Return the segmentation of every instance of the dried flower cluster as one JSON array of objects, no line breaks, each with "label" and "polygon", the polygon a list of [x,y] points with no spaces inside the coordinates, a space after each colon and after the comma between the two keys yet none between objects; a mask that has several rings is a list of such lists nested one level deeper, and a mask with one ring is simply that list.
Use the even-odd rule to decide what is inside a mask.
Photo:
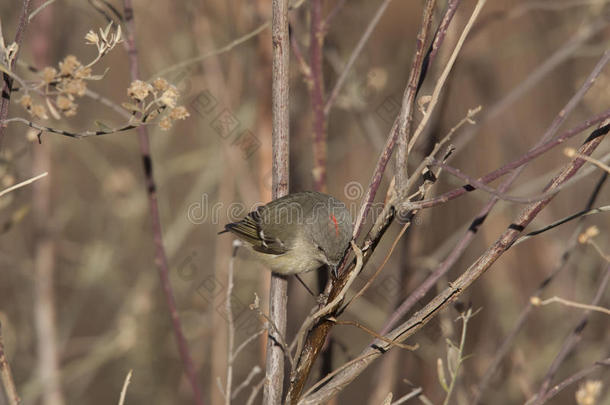
[{"label": "dried flower cluster", "polygon": [[600,396],[603,386],[602,382],[598,380],[587,380],[582,384],[578,390],[575,395],[577,404],[580,405],[596,405]]},{"label": "dried flower cluster", "polygon": [[[55,119],[60,119],[62,114],[67,117],[76,115],[78,105],[75,101],[77,97],[82,97],[87,92],[87,80],[101,80],[105,73],[101,75],[92,75],[92,68],[100,59],[122,41],[120,25],[115,31],[111,33],[112,23],[103,30],[99,29],[99,35],[90,30],[85,37],[86,43],[97,46],[98,54],[94,60],[84,66],[74,55],[68,55],[59,63],[57,68],[49,66],[45,67],[38,73],[39,79],[30,87],[24,88],[25,94],[18,100],[19,104],[29,112],[31,116],[40,119],[48,119],[47,109]],[[34,91],[44,98],[45,103],[35,103],[31,95]]]},{"label": "dried flower cluster", "polygon": [[184,106],[177,106],[177,102],[179,97],[179,92],[176,87],[170,84],[164,78],[157,78],[151,84],[140,80],[133,81],[127,90],[128,97],[134,102],[130,103],[123,103],[123,107],[129,110],[134,116],[139,118],[143,122],[148,122],[163,114],[160,119],[158,125],[163,130],[169,130],[172,126],[174,121],[186,119],[190,115]]}]

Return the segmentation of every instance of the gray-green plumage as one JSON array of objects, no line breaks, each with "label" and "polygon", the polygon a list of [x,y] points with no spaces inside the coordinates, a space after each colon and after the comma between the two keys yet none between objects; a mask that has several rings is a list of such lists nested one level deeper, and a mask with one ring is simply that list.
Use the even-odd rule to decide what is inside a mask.
[{"label": "gray-green plumage", "polygon": [[338,264],[347,248],[352,237],[353,227],[351,216],[345,205],[333,197],[319,192],[308,191],[290,194],[267,204],[248,214],[242,221],[226,224],[224,232],[230,232],[246,243],[256,256],[274,271],[283,274],[293,274],[314,270],[323,265],[327,265],[334,269]]}]

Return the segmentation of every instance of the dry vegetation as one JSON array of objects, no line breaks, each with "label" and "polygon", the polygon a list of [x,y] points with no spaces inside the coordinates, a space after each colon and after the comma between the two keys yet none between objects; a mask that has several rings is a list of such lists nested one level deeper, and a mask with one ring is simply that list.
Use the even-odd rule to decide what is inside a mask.
[{"label": "dry vegetation", "polygon": [[[289,2],[290,38],[281,17],[286,0],[263,1],[11,0],[0,3],[0,68],[3,88],[0,121],[0,404],[136,404],[277,404],[282,396],[294,404],[610,404],[610,181],[610,144],[606,134],[610,128],[610,4],[605,0],[399,1],[377,0],[313,0]],[[283,192],[282,178],[289,179],[289,191],[321,189],[346,202],[356,220],[358,235],[339,279],[326,283],[325,274],[302,277],[314,292],[326,290],[326,307],[294,278],[287,279],[287,308],[269,312],[270,274],[238,250],[235,257],[230,237],[216,235],[225,223]],[[282,125],[290,125],[289,166],[284,148]],[[271,295],[281,302],[283,280],[275,280]],[[268,333],[275,335],[274,356],[267,357]],[[265,376],[284,383],[263,390]],[[279,88],[290,85],[289,108]],[[290,66],[277,55],[290,50]],[[282,331],[282,311],[288,313],[286,331]]]}]

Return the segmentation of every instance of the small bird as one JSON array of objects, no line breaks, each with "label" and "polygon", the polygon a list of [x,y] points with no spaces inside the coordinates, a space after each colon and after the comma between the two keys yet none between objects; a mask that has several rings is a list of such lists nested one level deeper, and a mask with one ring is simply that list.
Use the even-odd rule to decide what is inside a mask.
[{"label": "small bird", "polygon": [[225,225],[225,229],[219,233],[231,232],[240,239],[259,260],[274,272],[284,275],[297,274],[315,270],[325,265],[336,275],[337,267],[345,252],[352,238],[353,229],[352,218],[344,203],[329,195],[312,191],[307,191],[290,194],[270,202],[249,213],[243,220]]}]

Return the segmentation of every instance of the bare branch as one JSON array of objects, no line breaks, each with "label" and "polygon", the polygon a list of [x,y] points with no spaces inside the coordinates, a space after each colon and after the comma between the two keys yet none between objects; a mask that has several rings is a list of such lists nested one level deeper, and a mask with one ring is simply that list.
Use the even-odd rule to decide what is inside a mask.
[{"label": "bare branch", "polygon": [[[272,198],[276,199],[288,194],[289,186],[289,55],[290,48],[288,24],[288,0],[272,0],[272,43],[273,47],[272,74],[272,148],[273,152],[272,171]],[[266,366],[266,372],[263,396],[263,404],[268,405],[279,405],[282,401],[282,397],[284,373],[284,350],[278,342],[285,336],[287,320],[287,278],[272,272],[270,290],[269,315],[272,323],[278,331],[269,330],[267,343]]]},{"label": "bare branch", "polygon": [[[169,276],[169,266],[164,244],[160,219],[156,185],[153,173],[153,165],[147,126],[139,126],[137,129],[141,155],[144,171],[149,204],[150,215],[155,248],[155,260],[159,273],[161,284],[170,314],[174,333],[176,341],[185,372],[192,388],[195,404],[203,405],[203,398],[199,384],[199,380],[186,339],[183,332]],[[134,11],[131,0],[123,0],[124,12],[127,29],[125,44],[129,58],[131,81],[139,79],[140,75],[139,71],[138,52],[135,39],[135,31]]]},{"label": "bare branch", "polygon": [[396,170],[395,174],[397,194],[400,201],[406,199],[408,191],[407,188],[408,180],[407,163],[409,154],[408,149],[408,137],[410,134],[416,98],[421,82],[425,52],[426,43],[427,43],[434,10],[436,4],[435,0],[428,0],[425,5],[422,20],[422,24],[418,33],[413,61],[407,85],[404,92],[400,113],[398,119],[398,135],[396,157]]},{"label": "bare branch", "polygon": [[126,376],[121,390],[118,405],[124,405],[127,389],[131,381],[132,373],[133,375],[133,370],[129,370],[129,371]]},{"label": "bare branch", "polygon": [[38,175],[19,183],[0,191],[0,197],[13,191],[20,188],[30,184],[48,175],[48,172],[41,173],[43,174]]},{"label": "bare branch", "polygon": [[592,365],[578,372],[567,378],[547,391],[544,397],[540,399],[539,403],[543,404],[547,402],[564,389],[569,386],[579,381],[584,378],[588,375],[605,367],[607,368],[610,367],[610,357],[601,360],[596,362]]},{"label": "bare branch", "polygon": [[0,376],[6,397],[9,405],[20,405],[20,400],[12,375],[11,369],[5,355],[4,346],[2,335],[1,324],[0,327]]}]

